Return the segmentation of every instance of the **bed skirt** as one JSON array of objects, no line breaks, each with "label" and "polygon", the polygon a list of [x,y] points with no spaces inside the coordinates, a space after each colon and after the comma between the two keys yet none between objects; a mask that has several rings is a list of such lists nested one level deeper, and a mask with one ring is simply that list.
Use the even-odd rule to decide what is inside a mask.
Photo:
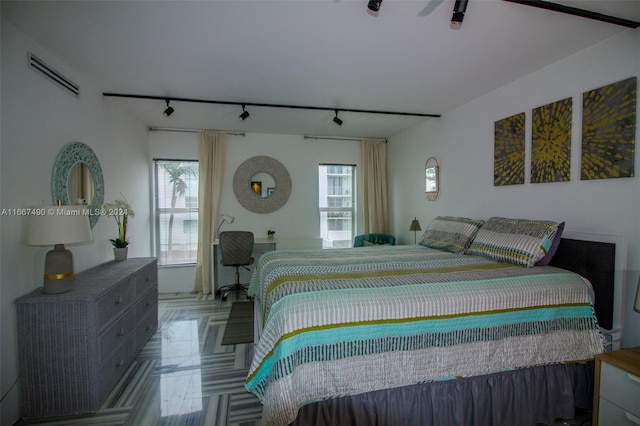
[{"label": "bed skirt", "polygon": [[521,425],[553,425],[556,418],[569,419],[574,418],[575,408],[590,410],[593,402],[593,362],[542,366],[462,379],[427,383],[331,399],[302,406],[293,425],[371,426],[429,425],[476,425],[480,426]]}]

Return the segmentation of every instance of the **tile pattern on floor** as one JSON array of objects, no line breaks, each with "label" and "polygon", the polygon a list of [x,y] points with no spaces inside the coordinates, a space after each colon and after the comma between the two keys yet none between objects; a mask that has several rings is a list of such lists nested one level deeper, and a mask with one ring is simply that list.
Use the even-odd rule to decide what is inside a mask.
[{"label": "tile pattern on floor", "polygon": [[225,303],[209,295],[181,293],[177,294],[160,294],[159,299],[159,326],[157,332],[153,335],[96,414],[72,418],[62,418],[51,421],[20,421],[17,425],[39,425],[44,426],[81,425],[124,426],[189,425],[261,426],[261,405],[256,397],[245,390],[244,385],[253,353],[253,344],[221,345],[225,325],[234,299],[231,295]]}]

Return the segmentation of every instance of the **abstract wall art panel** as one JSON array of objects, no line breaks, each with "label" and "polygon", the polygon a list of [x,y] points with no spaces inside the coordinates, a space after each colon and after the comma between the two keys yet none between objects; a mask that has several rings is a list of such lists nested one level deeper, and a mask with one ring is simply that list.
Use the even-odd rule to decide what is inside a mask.
[{"label": "abstract wall art panel", "polygon": [[633,177],[634,173],[637,77],[634,77],[583,93],[582,143],[581,164],[581,180]]},{"label": "abstract wall art panel", "polygon": [[531,183],[558,182],[570,181],[570,169],[572,122],[572,99],[568,98],[533,109],[532,114],[531,176]]},{"label": "abstract wall art panel", "polygon": [[498,186],[524,184],[525,172],[525,113],[523,112],[495,122],[494,131],[494,186]]}]

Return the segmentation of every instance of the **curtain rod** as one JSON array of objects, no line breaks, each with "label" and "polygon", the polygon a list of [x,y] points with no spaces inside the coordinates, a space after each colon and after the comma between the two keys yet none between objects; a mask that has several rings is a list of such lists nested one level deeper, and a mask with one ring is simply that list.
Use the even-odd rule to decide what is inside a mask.
[{"label": "curtain rod", "polygon": [[505,0],[509,2],[520,4],[567,14],[579,17],[590,19],[634,29],[640,27],[640,22],[612,16],[584,9],[564,5],[544,0]]},{"label": "curtain rod", "polygon": [[[153,127],[149,127],[148,130],[151,131],[157,131],[174,132],[193,133],[197,133],[203,131],[219,131],[219,130],[196,129],[171,128]],[[220,131],[229,134],[227,135],[240,136],[245,137],[245,132]]]},{"label": "curtain rod", "polygon": [[276,104],[248,102],[225,101],[175,97],[169,96],[160,96],[103,92],[103,96],[108,97],[114,97],[140,99],[168,101],[185,102],[243,106],[295,109],[330,111],[363,113],[370,114],[395,115],[406,116],[431,117],[440,118],[441,114],[432,114],[405,112],[399,112],[343,108],[335,108],[311,106]]},{"label": "curtain rod", "polygon": [[351,137],[340,137],[324,136],[320,136],[304,135],[304,139],[327,140],[333,140],[356,141],[360,141],[364,139],[378,141],[382,141],[387,144],[387,139],[383,138],[371,138],[365,137],[361,138]]}]

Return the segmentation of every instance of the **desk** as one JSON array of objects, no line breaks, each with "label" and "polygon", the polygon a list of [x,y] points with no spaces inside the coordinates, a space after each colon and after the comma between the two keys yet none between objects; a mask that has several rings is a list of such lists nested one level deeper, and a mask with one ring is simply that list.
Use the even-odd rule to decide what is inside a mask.
[{"label": "desk", "polygon": [[[235,282],[235,268],[228,266],[223,266],[221,262],[221,257],[219,241],[215,239],[212,249],[212,263],[213,267],[212,276],[212,282],[213,293],[215,294],[219,287],[226,285],[233,285]],[[239,268],[240,276],[240,282],[243,284],[249,284],[251,273],[255,264],[262,254],[276,249],[277,239],[260,238],[254,240],[254,249],[252,253],[254,259],[254,265],[249,265],[250,272],[243,268]]]}]

